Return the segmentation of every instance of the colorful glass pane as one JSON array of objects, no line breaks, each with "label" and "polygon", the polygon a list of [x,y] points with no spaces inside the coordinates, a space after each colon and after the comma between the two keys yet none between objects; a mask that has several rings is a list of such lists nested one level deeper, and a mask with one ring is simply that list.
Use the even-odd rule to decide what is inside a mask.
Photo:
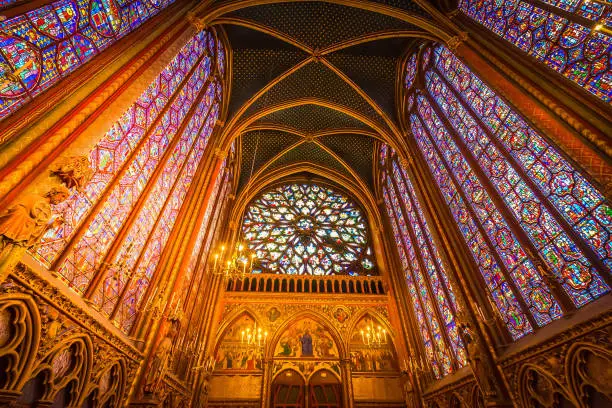
[{"label": "colorful glass pane", "polygon": [[[426,74],[426,82],[428,89],[477,163],[528,236],[549,268],[555,275],[576,306],[581,306],[608,292],[609,288],[600,277],[595,268],[567,234],[551,213],[512,165],[504,158],[503,154],[491,140],[489,136],[438,75],[435,71]],[[462,155],[458,146],[448,140],[444,147],[451,147],[454,155]],[[513,254],[521,250],[516,241],[513,249],[508,247]]]},{"label": "colorful glass pane", "polygon": [[[494,202],[486,188],[460,150],[429,103],[424,97],[420,96],[418,100],[418,110],[430,132],[431,137],[440,154],[446,162],[457,184],[463,193],[473,210],[488,238],[495,248],[502,262],[511,275],[515,284],[522,295],[537,323],[542,326],[561,316],[561,311],[559,306],[531,260],[524,251],[501,212]],[[476,130],[472,126],[471,131]]]},{"label": "colorful glass pane", "polygon": [[425,349],[426,356],[432,368],[435,378],[441,378],[441,372],[439,364],[435,354],[428,326],[421,305],[416,287],[409,268],[409,264],[402,243],[402,239],[394,215],[387,188],[383,186],[383,195],[388,215],[390,219],[395,241],[397,244],[398,253],[401,261],[405,276],[411,301],[413,308]]},{"label": "colorful glass pane", "polygon": [[[125,269],[132,271],[133,276],[127,276],[119,268],[111,266],[105,271],[106,278],[92,299],[94,303],[100,306],[103,313],[110,315],[127,282],[141,280],[140,286],[145,286],[152,276],[174,221],[175,213],[180,207],[183,196],[191,182],[191,177],[200,159],[216,117],[208,117],[211,100],[203,98],[186,127],[180,139],[151,189],[143,205],[123,241],[123,245],[112,260],[113,265],[123,264]],[[208,93],[214,92],[214,83],[208,86]]]},{"label": "colorful glass pane", "polygon": [[441,373],[442,377],[452,372],[451,359],[449,350],[444,340],[441,327],[434,308],[434,301],[428,290],[426,281],[421,267],[419,263],[417,250],[414,246],[410,235],[406,221],[402,213],[400,204],[390,178],[387,175],[386,186],[388,192],[391,206],[397,222],[404,247],[408,255],[413,276],[412,277],[417,288],[419,298],[427,319],[427,323],[432,337],[437,361],[440,365]]},{"label": "colorful glass pane", "polygon": [[[129,332],[135,320],[137,312],[145,292],[152,279],[175,222],[178,214],[203,154],[208,140],[218,116],[218,109],[216,105],[211,110],[205,124],[191,149],[189,156],[181,169],[176,169],[178,178],[173,182],[173,188],[171,194],[167,199],[164,207],[153,230],[150,234],[148,241],[141,253],[138,263],[135,268],[135,278],[129,283],[126,294],[122,299],[118,306],[116,318],[116,322],[125,332]],[[153,193],[151,201],[159,200],[166,197]],[[194,118],[201,115],[195,114]]]},{"label": "colorful glass pane", "polygon": [[[606,102],[612,101],[612,71],[610,56],[612,52],[612,37],[606,33],[581,25],[581,20],[573,21],[520,0],[460,0],[459,8],[468,16],[545,64],[545,65],[568,78],[589,92]],[[595,0],[586,0],[582,2],[567,0],[547,0],[548,3],[567,10],[572,8],[579,16],[598,20],[602,15],[605,24],[611,25],[610,10],[604,10],[603,4]]]},{"label": "colorful glass pane", "polygon": [[[0,77],[6,78],[0,85],[0,120],[7,116],[70,73],[87,62],[94,56],[136,28],[174,1],[164,0],[160,1],[146,0],[117,1],[113,0],[61,0],[40,7],[4,21],[0,22]],[[7,73],[13,74],[8,76],[1,75]],[[0,3],[0,7],[6,4]]]},{"label": "colorful glass pane", "polygon": [[352,275],[368,275],[375,274],[373,254],[368,242],[368,231],[366,222],[361,211],[354,202],[336,191],[314,184],[289,184],[270,190],[263,194],[250,205],[246,212],[243,225],[244,236],[251,250],[257,253],[256,271],[271,273],[321,275],[347,274]]},{"label": "colorful glass pane", "polygon": [[466,104],[476,113],[491,133],[522,169],[538,186],[542,195],[551,203],[572,227],[599,256],[603,263],[612,271],[612,226],[610,205],[601,193],[584,178],[580,172],[567,162],[560,153],[517,114],[498,96],[445,47],[437,47],[436,52],[437,67]]},{"label": "colorful glass pane", "polygon": [[168,149],[173,146],[184,146],[188,135],[184,133],[182,138],[175,138],[180,126],[205,83],[210,71],[210,58],[203,58],[192,75],[162,116],[161,120],[157,121],[135,151],[131,162],[127,163],[115,177],[116,179],[105,200],[102,204],[95,207],[96,213],[90,217],[91,220],[85,232],[67,251],[66,260],[56,269],[77,291],[82,292],[102,261],[115,236],[120,229],[153,175],[158,165],[176,156],[176,148],[171,155]]},{"label": "colorful glass pane", "polygon": [[[206,50],[208,34],[200,33],[187,43],[170,63],[155,79],[145,91],[112,126],[90,153],[93,173],[92,179],[80,192],[76,192],[67,200],[54,208],[54,212],[62,215],[65,222],[60,226],[49,231],[43,238],[41,244],[34,255],[48,268],[64,249],[80,225],[118,174],[123,172],[127,163],[147,156],[146,151],[153,152],[152,156],[156,157],[162,152],[169,141],[167,137],[160,137],[166,127],[159,127],[159,123],[168,123],[170,116],[164,109],[190,71]],[[63,276],[76,287],[84,288],[90,280],[76,270],[74,274],[67,274]],[[145,136],[150,135],[155,124],[157,133],[151,138]],[[184,95],[178,98],[184,101]],[[154,139],[158,143],[150,143]],[[177,109],[172,106],[171,111]]]},{"label": "colorful glass pane", "polygon": [[450,285],[445,269],[427,225],[413,187],[409,179],[396,160],[392,164],[392,174],[406,217],[415,238],[417,246],[423,262],[433,297],[436,301],[440,316],[443,321],[456,359],[460,368],[466,364],[466,355],[456,322],[454,312],[457,308],[453,290]]},{"label": "colorful glass pane", "polygon": [[414,83],[415,78],[417,69],[417,56],[415,52],[409,59],[406,66],[405,87],[410,88]]},{"label": "colorful glass pane", "polygon": [[[418,116],[412,114],[410,118],[412,131],[420,149],[425,157],[432,174],[438,185],[465,240],[482,275],[490,295],[509,331],[513,338],[517,339],[533,331],[533,330],[514,293],[503,274],[499,263],[493,255],[493,250],[481,231],[472,212],[459,192],[457,185],[430,139]],[[445,132],[438,122],[429,124],[437,131]],[[432,119],[426,117],[426,123]]]}]

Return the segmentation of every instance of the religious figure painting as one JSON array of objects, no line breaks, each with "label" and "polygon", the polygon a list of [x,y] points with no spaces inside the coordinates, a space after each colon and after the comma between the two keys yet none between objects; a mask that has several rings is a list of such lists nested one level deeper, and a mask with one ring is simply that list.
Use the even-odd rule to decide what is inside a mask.
[{"label": "religious figure painting", "polygon": [[338,357],[338,351],[335,343],[329,331],[317,322],[309,318],[305,318],[291,325],[282,335],[275,349],[275,356],[280,357],[311,358],[334,358]]},{"label": "religious figure painting", "polygon": [[262,370],[263,347],[259,348],[248,347],[244,342],[244,333],[247,329],[252,330],[256,327],[255,322],[250,316],[245,314],[236,320],[227,330],[217,348],[215,359],[215,370]]}]

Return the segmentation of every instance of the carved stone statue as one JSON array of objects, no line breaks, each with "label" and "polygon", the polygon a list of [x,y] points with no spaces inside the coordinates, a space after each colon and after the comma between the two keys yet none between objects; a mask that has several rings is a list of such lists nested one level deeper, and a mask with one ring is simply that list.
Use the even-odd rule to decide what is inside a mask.
[{"label": "carved stone statue", "polygon": [[164,377],[172,363],[173,343],[178,331],[179,326],[178,321],[170,321],[163,338],[156,349],[148,367],[145,379],[143,390],[146,395],[154,396],[162,390]]},{"label": "carved stone statue", "polygon": [[60,179],[61,183],[70,189],[74,188],[79,192],[87,182],[91,179],[93,172],[90,166],[89,160],[87,156],[73,156],[60,159],[51,169],[51,174]]},{"label": "carved stone statue", "polygon": [[416,406],[415,401],[415,392],[414,387],[409,375],[406,375],[404,379],[403,385],[402,385],[405,402],[407,407],[411,407]]},{"label": "carved stone statue", "polygon": [[52,219],[52,212],[51,205],[55,205],[67,199],[70,194],[69,190],[65,187],[61,185],[53,188],[45,195],[31,194],[26,196],[0,214],[0,250],[4,249],[8,244],[30,248],[34,246],[42,237],[48,229],[56,227],[65,221],[60,218]]},{"label": "carved stone statue", "polygon": [[459,323],[459,332],[465,346],[473,373],[477,381],[477,382],[486,398],[496,398],[501,397],[494,381],[494,375],[486,361],[483,349],[477,338],[473,333],[469,325],[465,323]]}]

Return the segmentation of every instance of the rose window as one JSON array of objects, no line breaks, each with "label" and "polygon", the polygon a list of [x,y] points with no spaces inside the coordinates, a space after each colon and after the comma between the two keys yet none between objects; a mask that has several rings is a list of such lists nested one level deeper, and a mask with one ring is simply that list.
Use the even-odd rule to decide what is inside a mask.
[{"label": "rose window", "polygon": [[270,273],[320,275],[346,274],[351,275],[371,275],[375,273],[373,253],[369,245],[369,235],[366,221],[361,211],[354,202],[339,192],[314,184],[288,184],[269,190],[251,203],[246,212],[243,227],[244,236],[249,248],[257,254],[257,260],[253,269],[255,273]]}]

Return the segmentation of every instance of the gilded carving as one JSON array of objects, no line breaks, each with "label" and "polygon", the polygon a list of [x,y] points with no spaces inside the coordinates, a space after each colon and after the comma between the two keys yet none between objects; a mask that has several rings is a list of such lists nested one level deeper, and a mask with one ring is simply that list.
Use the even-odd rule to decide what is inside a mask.
[{"label": "gilded carving", "polygon": [[152,396],[161,401],[163,398],[165,384],[164,380],[172,365],[173,353],[173,343],[180,327],[180,320],[169,320],[162,334],[162,340],[156,348],[147,368],[144,383],[143,389],[145,396]]},{"label": "gilded carving", "polygon": [[51,175],[57,177],[63,185],[70,189],[74,189],[80,191],[90,180],[93,174],[88,157],[86,156],[72,156],[58,159],[58,160],[51,168]]},{"label": "gilded carving", "polygon": [[208,27],[207,26],[203,19],[196,16],[196,14],[191,11],[187,13],[187,20],[191,26],[195,28],[198,32],[204,30]]},{"label": "gilded carving", "polygon": [[67,199],[71,192],[64,186],[53,187],[53,188],[43,195],[35,194],[30,194],[23,197],[0,214],[0,250],[7,248],[8,245],[13,245],[21,247],[30,248],[34,247],[47,230],[55,227],[63,223],[63,219],[59,218],[53,218],[51,205],[55,205]]}]

